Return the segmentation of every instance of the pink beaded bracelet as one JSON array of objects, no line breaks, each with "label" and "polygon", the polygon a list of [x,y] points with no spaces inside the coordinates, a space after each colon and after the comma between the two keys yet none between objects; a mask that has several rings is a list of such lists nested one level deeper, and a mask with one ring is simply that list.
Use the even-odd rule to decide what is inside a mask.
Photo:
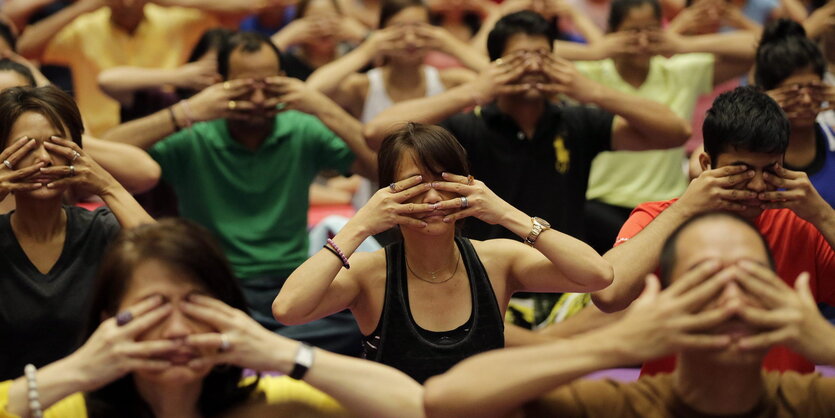
[{"label": "pink beaded bracelet", "polygon": [[339,258],[341,259],[344,268],[350,269],[350,264],[347,257],[345,255],[332,239],[328,238],[327,240],[327,244],[324,245],[323,248],[326,248]]}]

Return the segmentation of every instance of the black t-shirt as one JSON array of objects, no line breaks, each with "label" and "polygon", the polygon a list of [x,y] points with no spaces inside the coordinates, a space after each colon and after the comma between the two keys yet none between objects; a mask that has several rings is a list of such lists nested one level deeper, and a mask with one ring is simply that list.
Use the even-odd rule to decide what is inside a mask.
[{"label": "black t-shirt", "polygon": [[[538,123],[533,138],[527,138],[514,121],[493,103],[466,113],[456,115],[440,124],[455,136],[467,151],[472,173],[498,195],[520,210],[531,216],[538,216],[550,222],[553,228],[578,238],[583,239],[583,209],[592,159],[600,152],[610,149],[613,115],[600,109],[582,106],[564,106],[548,103]],[[499,225],[490,225],[475,219],[468,219],[463,232],[466,236],[477,239],[505,238],[520,239],[516,235]]]},{"label": "black t-shirt", "polygon": [[67,216],[67,228],[64,246],[57,262],[47,274],[41,274],[24,253],[11,229],[10,214],[0,215],[0,381],[20,377],[23,373],[23,368],[28,362],[40,367],[66,356],[75,350],[81,341],[93,279],[106,246],[113,240],[120,227],[115,217],[109,209],[103,208],[91,212],[83,208],[64,206]]}]

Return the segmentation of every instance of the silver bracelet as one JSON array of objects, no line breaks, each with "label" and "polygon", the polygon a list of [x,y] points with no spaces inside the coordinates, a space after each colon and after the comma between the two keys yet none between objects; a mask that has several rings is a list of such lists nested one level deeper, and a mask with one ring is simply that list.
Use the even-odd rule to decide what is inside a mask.
[{"label": "silver bracelet", "polygon": [[39,392],[36,378],[37,370],[33,364],[27,364],[24,369],[25,377],[26,377],[28,390],[27,389],[28,396],[30,416],[36,418],[42,418],[43,416],[42,406],[39,399]]}]

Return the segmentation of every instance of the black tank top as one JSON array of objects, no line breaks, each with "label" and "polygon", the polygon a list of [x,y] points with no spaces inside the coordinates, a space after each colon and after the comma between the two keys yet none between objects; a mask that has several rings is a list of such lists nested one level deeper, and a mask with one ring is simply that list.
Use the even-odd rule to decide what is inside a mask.
[{"label": "black tank top", "polygon": [[472,300],[472,310],[469,318],[462,326],[450,331],[435,332],[423,329],[415,322],[410,311],[404,250],[402,242],[396,242],[386,247],[387,274],[385,299],[381,317],[375,330],[363,339],[363,354],[365,358],[397,368],[421,383],[431,377],[445,372],[461,360],[481,352],[504,347],[504,328],[502,315],[489,278],[468,238],[455,237],[455,241],[460,251],[470,285]]}]

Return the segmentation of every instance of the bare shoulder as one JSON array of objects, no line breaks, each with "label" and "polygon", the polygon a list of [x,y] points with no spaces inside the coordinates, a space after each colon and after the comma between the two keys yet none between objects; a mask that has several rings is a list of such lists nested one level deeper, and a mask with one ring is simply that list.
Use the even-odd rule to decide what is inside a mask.
[{"label": "bare shoulder", "polygon": [[344,84],[344,89],[352,94],[356,94],[363,98],[367,92],[369,84],[369,81],[367,75],[363,73],[353,73],[346,78]]},{"label": "bare shoulder", "polygon": [[384,248],[371,252],[356,252],[348,259],[351,264],[350,275],[352,279],[365,286],[372,286],[381,280],[385,281],[386,267],[386,253]]},{"label": "bare shoulder", "polygon": [[466,83],[474,79],[477,74],[471,70],[464,68],[450,68],[440,71],[440,77],[442,82],[447,89]]}]

